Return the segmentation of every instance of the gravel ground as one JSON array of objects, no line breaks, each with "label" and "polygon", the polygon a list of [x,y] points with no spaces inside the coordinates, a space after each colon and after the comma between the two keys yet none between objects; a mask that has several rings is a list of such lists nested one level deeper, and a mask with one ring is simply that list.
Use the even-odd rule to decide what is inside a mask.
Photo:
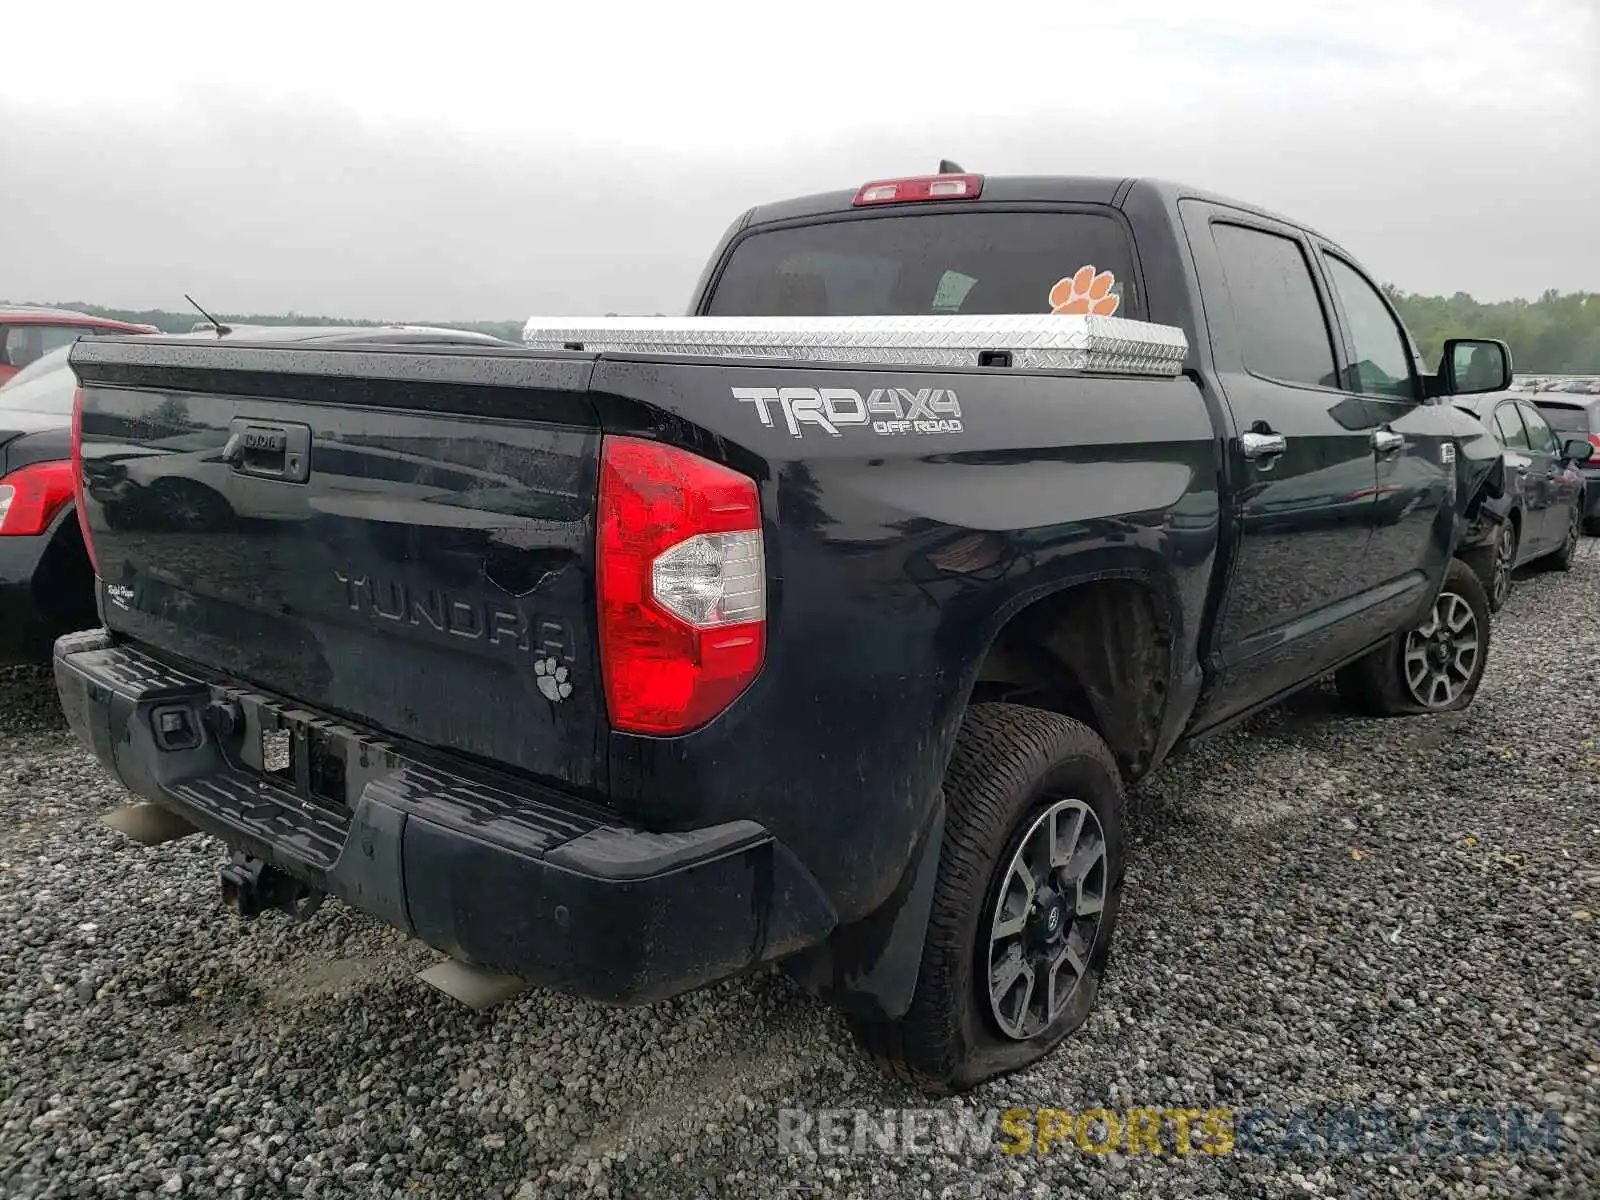
[{"label": "gravel ground", "polygon": [[457,1008],[410,977],[434,955],[334,902],[299,927],[273,916],[244,925],[219,910],[214,879],[221,846],[198,837],[145,852],[95,820],[121,794],[65,732],[43,674],[13,671],[0,682],[0,1194],[11,1196],[755,1196],[1600,1196],[1600,879],[1600,543],[1588,542],[1572,575],[1525,578],[1498,623],[1489,673],[1474,709],[1448,718],[1373,723],[1340,714],[1329,691],[1315,691],[1174,763],[1142,789],[1118,948],[1097,1010],[1084,1030],[1038,1068],[937,1106],[946,1117],[1014,1106],[1271,1109],[1275,1114],[1377,1106],[1410,1121],[1434,1109],[1560,1110],[1566,1120],[1561,1151],[1477,1157],[1299,1151],[1292,1155],[960,1154],[947,1144],[915,1154],[812,1155],[778,1145],[779,1107],[868,1110],[928,1103],[886,1080],[855,1048],[840,1021],[776,974],[736,981],[652,1009],[619,1011],[535,992],[483,1015]]}]

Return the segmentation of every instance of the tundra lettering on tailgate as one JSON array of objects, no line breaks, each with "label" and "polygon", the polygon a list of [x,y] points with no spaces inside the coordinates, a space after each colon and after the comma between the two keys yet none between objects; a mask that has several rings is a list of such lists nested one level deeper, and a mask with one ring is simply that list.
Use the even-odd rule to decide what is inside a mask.
[{"label": "tundra lettering on tailgate", "polygon": [[522,651],[536,651],[541,656],[569,664],[575,660],[575,640],[564,620],[523,613],[518,607],[480,598],[463,598],[435,588],[415,588],[400,581],[334,570],[334,577],[343,590],[345,603],[351,611],[398,625],[404,625],[448,639],[484,641],[489,645]]},{"label": "tundra lettering on tailgate", "polygon": [[802,425],[812,424],[833,437],[842,436],[841,426],[870,425],[873,432],[882,435],[962,433],[961,406],[955,390],[939,388],[874,388],[864,400],[859,391],[843,388],[731,388],[734,399],[754,405],[762,425],[772,427],[775,423],[772,408],[777,406],[792,437],[802,438]]}]

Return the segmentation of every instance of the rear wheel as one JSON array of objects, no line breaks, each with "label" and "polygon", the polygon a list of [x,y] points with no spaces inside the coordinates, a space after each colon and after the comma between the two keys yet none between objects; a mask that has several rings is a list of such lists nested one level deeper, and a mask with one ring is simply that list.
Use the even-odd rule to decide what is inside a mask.
[{"label": "rear wheel", "polygon": [[945,783],[947,818],[934,899],[913,1002],[904,1017],[892,1022],[855,1022],[855,1029],[864,1046],[897,1074],[929,1092],[952,1093],[1034,1063],[1083,1023],[1092,1007],[1109,952],[1121,889],[1123,791],[1119,772],[1106,744],[1084,724],[1050,712],[1016,705],[982,704],[967,711]]},{"label": "rear wheel", "polygon": [[1490,609],[1488,597],[1476,573],[1459,559],[1452,559],[1443,584],[1425,620],[1415,628],[1393,637],[1368,655],[1338,672],[1336,680],[1341,696],[1372,715],[1385,716],[1449,712],[1467,707],[1475,696],[1487,662],[1490,640]]}]

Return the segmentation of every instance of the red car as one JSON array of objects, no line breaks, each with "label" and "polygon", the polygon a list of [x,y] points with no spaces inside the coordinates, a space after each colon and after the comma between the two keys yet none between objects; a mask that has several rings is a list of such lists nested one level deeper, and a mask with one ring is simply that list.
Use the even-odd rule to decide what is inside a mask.
[{"label": "red car", "polygon": [[161,332],[156,326],[125,322],[69,310],[29,307],[0,307],[0,385],[49,351],[70,343],[87,334],[150,334]]}]

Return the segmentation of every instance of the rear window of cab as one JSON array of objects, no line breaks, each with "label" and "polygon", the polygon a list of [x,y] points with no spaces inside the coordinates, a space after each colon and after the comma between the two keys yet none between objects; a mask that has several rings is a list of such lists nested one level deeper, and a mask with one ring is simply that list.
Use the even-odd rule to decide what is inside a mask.
[{"label": "rear window of cab", "polygon": [[737,242],[711,295],[708,316],[759,316],[996,315],[1086,311],[1142,320],[1145,306],[1136,286],[1132,252],[1124,226],[1114,216],[1085,212],[921,212],[834,220],[753,232]]}]

